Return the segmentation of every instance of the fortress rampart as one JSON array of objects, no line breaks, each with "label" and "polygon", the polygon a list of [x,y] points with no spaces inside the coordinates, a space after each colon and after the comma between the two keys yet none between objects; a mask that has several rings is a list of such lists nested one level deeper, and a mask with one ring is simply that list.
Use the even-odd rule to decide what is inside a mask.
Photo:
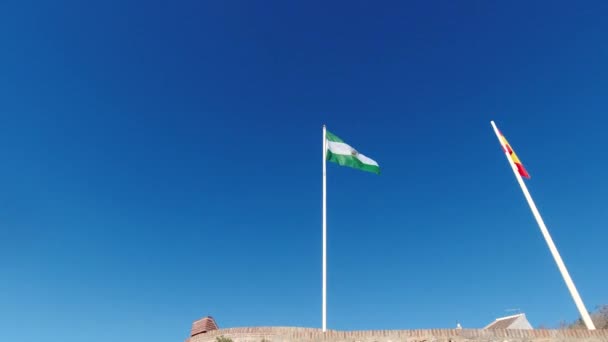
[{"label": "fortress rampart", "polygon": [[379,330],[357,331],[340,331],[330,330],[324,333],[320,329],[310,328],[282,327],[243,327],[214,330],[198,334],[186,339],[186,342],[215,342],[217,337],[223,336],[231,339],[235,342],[263,342],[323,341],[340,342],[459,342],[546,342],[550,341],[571,342],[608,342],[608,329],[591,331],[583,329],[550,330],[540,329],[532,330],[498,329],[489,330],[477,329],[434,329],[412,330]]}]

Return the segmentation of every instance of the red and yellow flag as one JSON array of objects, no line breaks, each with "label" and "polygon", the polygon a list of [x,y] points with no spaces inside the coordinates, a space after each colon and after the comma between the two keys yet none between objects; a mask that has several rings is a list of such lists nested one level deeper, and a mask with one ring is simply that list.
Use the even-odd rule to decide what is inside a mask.
[{"label": "red and yellow flag", "polygon": [[512,148],[503,134],[499,130],[500,138],[501,140],[506,149],[505,153],[506,152],[508,152],[511,158],[515,164],[520,175],[525,178],[530,179],[530,175],[528,173]]}]

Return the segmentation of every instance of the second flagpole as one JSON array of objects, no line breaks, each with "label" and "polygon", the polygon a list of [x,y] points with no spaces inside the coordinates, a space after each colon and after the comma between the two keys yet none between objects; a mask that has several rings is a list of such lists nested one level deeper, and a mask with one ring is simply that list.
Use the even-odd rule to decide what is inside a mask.
[{"label": "second flagpole", "polygon": [[327,268],[327,262],[326,264],[327,255],[326,244],[327,246],[326,221],[326,159],[327,149],[326,130],[326,126],[323,125],[322,133],[323,137],[323,141],[322,145],[323,147],[322,178],[322,226],[322,294],[322,331],[325,332],[327,327],[326,324],[326,310],[327,298],[326,285],[327,278],[326,274]]},{"label": "second flagpole", "polygon": [[500,133],[494,121],[490,122],[498,139],[503,149],[511,167],[526,199],[543,235],[561,274],[567,286],[584,323],[589,330],[595,330],[594,324],[578,292],[560,255],[537,208],[519,172],[506,147],[500,137]]}]

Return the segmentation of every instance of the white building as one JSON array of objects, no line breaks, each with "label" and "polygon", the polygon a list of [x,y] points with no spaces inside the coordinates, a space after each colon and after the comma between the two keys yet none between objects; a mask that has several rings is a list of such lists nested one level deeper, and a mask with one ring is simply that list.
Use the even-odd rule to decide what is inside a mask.
[{"label": "white building", "polygon": [[498,318],[493,322],[483,329],[519,329],[532,330],[533,328],[526,318],[525,313],[515,315]]}]

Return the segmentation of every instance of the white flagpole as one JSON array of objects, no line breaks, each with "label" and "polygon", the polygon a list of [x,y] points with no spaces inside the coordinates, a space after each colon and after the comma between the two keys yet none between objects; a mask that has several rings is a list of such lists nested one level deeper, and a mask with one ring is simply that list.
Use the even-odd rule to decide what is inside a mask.
[{"label": "white flagpole", "polygon": [[505,146],[503,142],[500,138],[500,134],[494,121],[490,122],[510,164],[517,180],[529,205],[543,235],[557,265],[575,303],[586,326],[590,330],[595,330],[595,327],[583,302],[573,282],[561,257],[554,243],[542,218],[515,164]]},{"label": "white flagpole", "polygon": [[323,124],[323,151],[322,176],[323,180],[322,201],[322,237],[323,240],[322,245],[322,273],[322,331],[326,333],[326,306],[327,302],[326,293],[326,269],[327,271],[326,260],[327,255],[326,246],[326,186],[326,155],[327,151],[326,128]]}]

